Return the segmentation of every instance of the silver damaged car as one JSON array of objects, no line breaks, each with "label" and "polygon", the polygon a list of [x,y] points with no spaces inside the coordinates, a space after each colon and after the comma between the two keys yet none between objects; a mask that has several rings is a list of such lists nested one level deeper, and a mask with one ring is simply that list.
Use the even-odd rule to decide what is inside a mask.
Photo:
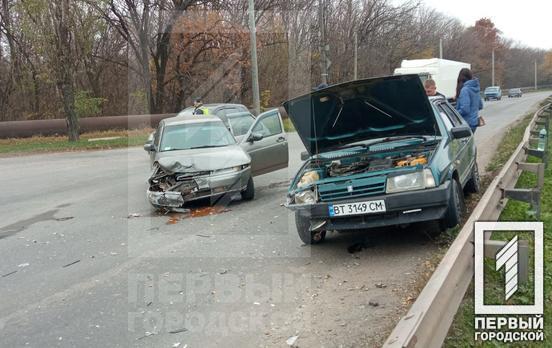
[{"label": "silver damaged car", "polygon": [[[288,167],[288,143],[279,110],[270,110],[255,118],[250,114],[250,126],[245,135],[234,136],[233,128],[228,126],[218,116],[202,115],[184,115],[166,119],[161,122],[151,138],[143,147],[149,153],[152,166],[152,173],[148,181],[147,198],[155,208],[180,208],[187,202],[207,198],[215,200],[227,194],[241,193],[242,200],[250,200],[254,198],[254,187],[253,176],[263,174]],[[242,124],[246,115],[240,115]]]}]

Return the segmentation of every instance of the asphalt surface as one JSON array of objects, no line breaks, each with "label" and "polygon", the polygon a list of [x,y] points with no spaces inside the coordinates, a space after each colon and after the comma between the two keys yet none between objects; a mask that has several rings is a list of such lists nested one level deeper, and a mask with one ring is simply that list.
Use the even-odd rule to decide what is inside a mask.
[{"label": "asphalt surface", "polygon": [[[236,201],[210,209],[204,204],[192,206],[195,217],[180,214],[164,215],[152,211],[145,197],[146,180],[149,175],[148,157],[141,148],[107,151],[24,156],[0,159],[0,215],[0,347],[127,347],[179,347],[262,346],[285,347],[289,337],[299,336],[296,343],[301,346],[373,346],[399,317],[412,299],[413,285],[438,245],[423,233],[423,227],[328,235],[327,243],[314,247],[302,246],[296,234],[293,217],[282,207],[288,182],[299,166],[302,146],[295,134],[290,134],[290,168],[255,178],[256,199],[250,202]],[[484,114],[488,124],[476,132],[481,169],[486,165],[506,127],[551,93],[533,93],[520,98],[486,103]]]}]

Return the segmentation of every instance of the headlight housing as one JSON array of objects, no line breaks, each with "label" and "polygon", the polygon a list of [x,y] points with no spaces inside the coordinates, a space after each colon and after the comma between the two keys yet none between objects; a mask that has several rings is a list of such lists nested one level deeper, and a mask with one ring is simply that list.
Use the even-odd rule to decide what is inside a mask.
[{"label": "headlight housing", "polygon": [[228,168],[219,169],[211,171],[211,174],[214,175],[224,174],[238,172],[247,168],[251,165],[250,164],[246,164],[244,165],[236,166]]},{"label": "headlight housing", "polygon": [[386,193],[393,193],[410,191],[436,187],[435,179],[430,169],[424,169],[423,171],[419,171],[407,174],[389,177],[387,178]]},{"label": "headlight housing", "polygon": [[310,190],[304,190],[306,191],[302,191],[295,194],[295,203],[298,204],[312,204],[316,203],[316,194],[314,191]]}]

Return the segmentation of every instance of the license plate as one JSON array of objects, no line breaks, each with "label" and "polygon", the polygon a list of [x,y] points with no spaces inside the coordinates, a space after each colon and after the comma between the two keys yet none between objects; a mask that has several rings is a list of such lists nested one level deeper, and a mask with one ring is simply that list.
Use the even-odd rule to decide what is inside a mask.
[{"label": "license plate", "polygon": [[369,201],[352,203],[340,204],[333,204],[328,206],[330,217],[339,216],[343,216],[356,215],[376,213],[385,212],[386,208],[384,200],[379,200],[375,201]]}]

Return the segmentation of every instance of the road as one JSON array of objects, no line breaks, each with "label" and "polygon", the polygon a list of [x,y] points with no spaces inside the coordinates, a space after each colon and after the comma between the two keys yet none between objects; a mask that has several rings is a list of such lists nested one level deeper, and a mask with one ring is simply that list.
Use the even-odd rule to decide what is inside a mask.
[{"label": "road", "polygon": [[[7,347],[124,347],[128,346],[151,347],[190,347],[286,347],[287,338],[298,336],[297,344],[304,347],[371,347],[382,338],[412,299],[417,279],[439,244],[426,236],[421,228],[328,235],[327,243],[314,247],[302,246],[296,234],[293,217],[283,208],[287,182],[300,164],[299,155],[302,147],[296,135],[290,134],[290,168],[256,178],[256,200],[249,202],[236,201],[224,207],[193,207],[194,216],[157,214],[151,210],[145,198],[146,180],[149,174],[148,158],[141,148],[107,151],[24,156],[0,159],[1,182],[0,219],[0,346]],[[534,93],[519,99],[486,103],[485,114],[488,125],[476,133],[482,169],[491,156],[499,136],[509,124],[527,112],[549,94]]]}]

